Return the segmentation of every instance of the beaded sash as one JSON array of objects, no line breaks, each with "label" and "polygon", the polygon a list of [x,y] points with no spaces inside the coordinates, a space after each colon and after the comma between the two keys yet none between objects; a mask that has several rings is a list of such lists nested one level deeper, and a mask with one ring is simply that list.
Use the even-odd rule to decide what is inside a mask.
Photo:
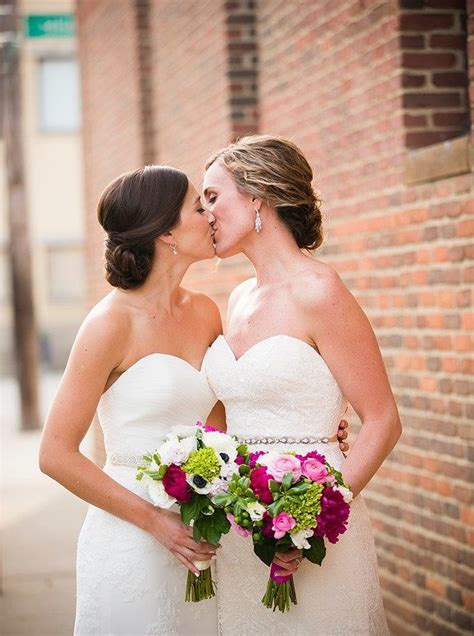
[{"label": "beaded sash", "polygon": [[251,445],[258,444],[323,444],[334,443],[338,441],[336,434],[335,436],[331,437],[315,438],[317,437],[308,437],[298,438],[283,436],[285,437],[266,437],[244,438],[239,438],[239,442]]}]

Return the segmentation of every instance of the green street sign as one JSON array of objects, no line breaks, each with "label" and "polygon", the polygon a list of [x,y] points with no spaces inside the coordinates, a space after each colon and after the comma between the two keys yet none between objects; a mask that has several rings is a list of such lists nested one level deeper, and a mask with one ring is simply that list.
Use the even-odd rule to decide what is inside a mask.
[{"label": "green street sign", "polygon": [[53,14],[49,15],[29,15],[25,17],[25,35],[29,38],[62,38],[73,37],[75,34],[75,18],[73,14]]}]

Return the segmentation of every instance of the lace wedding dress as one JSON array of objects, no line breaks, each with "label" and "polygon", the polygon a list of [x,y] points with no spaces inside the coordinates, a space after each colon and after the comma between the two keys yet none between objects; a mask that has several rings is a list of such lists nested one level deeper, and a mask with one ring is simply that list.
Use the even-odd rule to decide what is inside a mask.
[{"label": "lace wedding dress", "polygon": [[[75,634],[101,636],[203,635],[210,636],[217,634],[217,612],[215,598],[197,603],[184,603],[187,570],[172,554],[147,532],[91,505],[80,534],[77,555],[77,601]],[[119,483],[143,497],[147,497],[143,487],[135,478],[136,468],[145,452],[154,450],[173,425],[192,425],[198,420],[205,420],[216,399],[208,384],[203,370],[199,371],[182,359],[165,354],[155,353],[141,359],[130,368],[102,395],[98,408],[98,416],[104,432],[107,460],[103,470]]]},{"label": "lace wedding dress", "polygon": [[[319,636],[365,634],[380,636],[389,634],[383,610],[370,520],[362,497],[358,496],[352,503],[349,526],[336,545],[327,544],[327,555],[321,567],[304,560],[294,578],[298,602],[288,613],[272,612],[261,604],[270,571],[254,554],[251,540],[243,538],[232,532],[222,538],[217,563],[219,631],[222,636],[261,635]],[[237,360],[223,336],[216,340],[209,351],[204,366],[211,386],[226,408],[228,433],[246,440],[261,440],[250,445],[251,450],[294,450],[304,454],[310,450],[311,444],[296,442],[305,438],[330,438],[337,433],[338,423],[346,408],[346,402],[335,380],[321,356],[305,342],[292,337],[280,335],[268,338],[254,346]],[[340,467],[344,458],[337,443],[312,444],[334,467]],[[288,441],[275,443],[269,440],[283,439]],[[260,443],[263,437],[268,443]]]}]

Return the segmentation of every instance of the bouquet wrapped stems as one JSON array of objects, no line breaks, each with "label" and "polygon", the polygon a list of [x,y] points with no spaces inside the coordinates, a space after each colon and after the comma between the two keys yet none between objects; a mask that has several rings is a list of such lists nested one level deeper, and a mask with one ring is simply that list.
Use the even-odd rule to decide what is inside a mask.
[{"label": "bouquet wrapped stems", "polygon": [[194,564],[200,570],[200,574],[198,576],[192,572],[188,571],[185,596],[185,602],[196,602],[214,597],[215,593],[213,585],[210,562],[199,562]]},{"label": "bouquet wrapped stems", "polygon": [[292,575],[286,576],[280,576],[276,575],[276,570],[279,568],[274,564],[271,565],[270,577],[267,586],[266,592],[262,600],[264,606],[274,611],[277,609],[281,612],[289,611],[290,607],[290,602],[295,605],[297,605],[296,592]]}]

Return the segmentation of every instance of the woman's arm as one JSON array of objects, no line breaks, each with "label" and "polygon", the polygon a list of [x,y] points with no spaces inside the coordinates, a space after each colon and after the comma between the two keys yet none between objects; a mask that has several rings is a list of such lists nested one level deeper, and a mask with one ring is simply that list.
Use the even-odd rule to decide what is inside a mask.
[{"label": "woman's arm", "polygon": [[42,436],[39,459],[40,469],[80,498],[149,532],[166,547],[188,568],[198,573],[193,561],[209,559],[209,552],[214,553],[214,548],[208,544],[199,546],[193,542],[191,531],[180,520],[178,514],[159,509],[115,481],[81,453],[79,447],[92,421],[99,400],[113,371],[119,369],[122,362],[124,346],[128,339],[129,323],[119,311],[106,310],[93,312],[83,324],[76,339],[62,380],[51,406]]},{"label": "woman's arm", "polygon": [[342,472],[345,480],[351,487],[355,497],[364,488],[377,471],[400,437],[401,425],[398,412],[375,335],[365,314],[336,273],[332,271],[312,289],[312,299],[314,322],[314,339],[322,355],[343,393],[358,415],[362,423],[361,430],[343,466]]}]

